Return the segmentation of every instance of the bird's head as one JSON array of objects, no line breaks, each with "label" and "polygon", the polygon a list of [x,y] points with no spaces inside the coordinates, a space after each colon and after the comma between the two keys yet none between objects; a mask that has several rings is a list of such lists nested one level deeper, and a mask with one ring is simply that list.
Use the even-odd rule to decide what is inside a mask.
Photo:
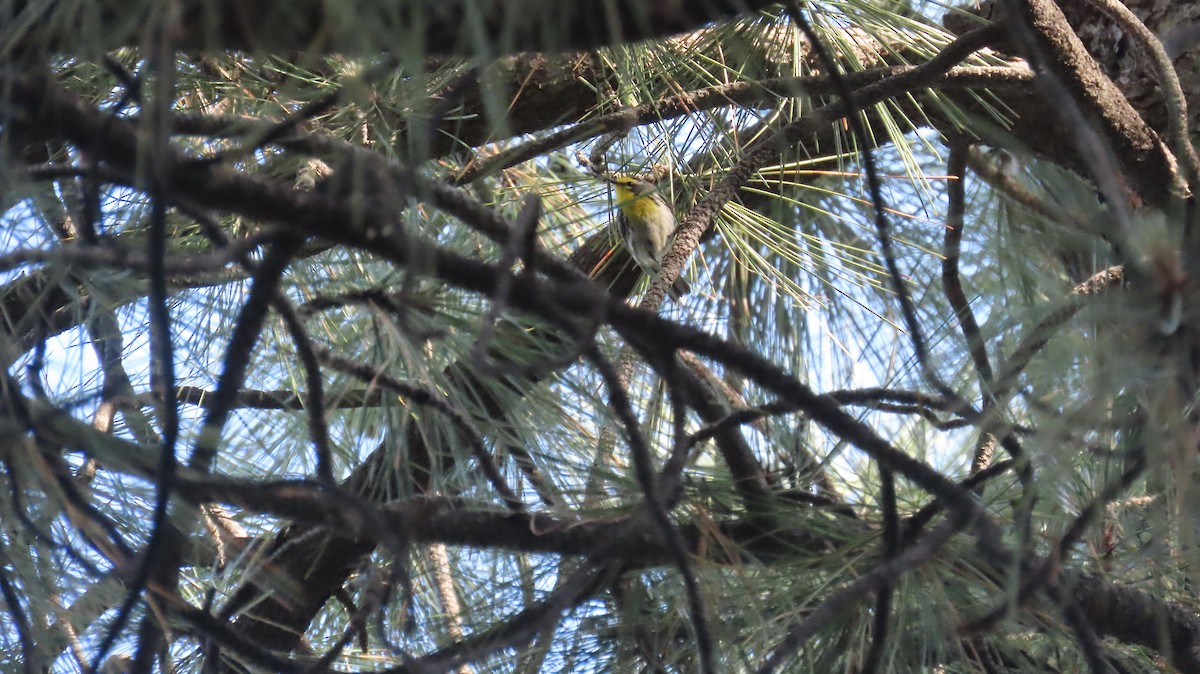
[{"label": "bird's head", "polygon": [[623,175],[605,179],[614,186],[617,202],[623,202],[630,201],[638,197],[646,196],[655,192],[658,188],[652,183],[632,176]]}]

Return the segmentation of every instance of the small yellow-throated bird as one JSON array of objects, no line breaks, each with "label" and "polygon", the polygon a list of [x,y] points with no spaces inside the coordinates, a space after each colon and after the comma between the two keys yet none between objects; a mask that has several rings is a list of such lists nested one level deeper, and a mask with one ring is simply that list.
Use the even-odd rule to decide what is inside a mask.
[{"label": "small yellow-throated bird", "polygon": [[[672,246],[677,223],[673,207],[653,183],[630,176],[618,176],[605,179],[614,185],[618,211],[618,230],[628,250],[635,261],[644,272],[652,277],[658,274],[663,258]],[[675,301],[690,292],[690,285],[681,275],[667,291]]]}]

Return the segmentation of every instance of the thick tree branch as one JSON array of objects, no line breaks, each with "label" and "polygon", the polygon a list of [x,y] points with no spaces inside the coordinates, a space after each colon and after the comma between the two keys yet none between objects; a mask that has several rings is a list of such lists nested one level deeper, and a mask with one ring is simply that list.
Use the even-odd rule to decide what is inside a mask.
[{"label": "thick tree branch", "polygon": [[[454,53],[471,56],[494,56],[518,52],[579,50],[689,32],[709,23],[728,19],[774,4],[768,0],[582,0],[574,3],[555,0],[415,0],[399,3],[388,0],[354,0],[333,5],[317,0],[267,0],[251,3],[228,0],[188,0],[179,3],[182,19],[179,34],[173,37],[177,48],[188,51],[245,51],[254,53],[371,55],[395,49],[423,54]],[[48,17],[42,4],[22,1],[7,11],[38,26],[17,37],[20,45],[76,54],[95,54],[138,45],[144,18],[134,15],[150,6],[122,0],[103,0],[91,3],[61,6]]]}]

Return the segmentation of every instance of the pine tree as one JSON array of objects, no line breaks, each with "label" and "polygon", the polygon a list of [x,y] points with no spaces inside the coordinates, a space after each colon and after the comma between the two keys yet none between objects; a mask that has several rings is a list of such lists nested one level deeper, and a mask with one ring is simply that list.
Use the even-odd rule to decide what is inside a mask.
[{"label": "pine tree", "polygon": [[[1190,2],[1009,0],[958,8],[861,0],[832,4],[659,0],[592,2],[231,2],[13,3],[0,34],[0,175],[7,236],[0,248],[3,449],[0,453],[0,654],[2,671],[849,672],[1200,671],[1200,545],[1194,520],[1200,315],[1189,274],[1200,253],[1194,204],[1200,166],[1191,138],[1200,46]],[[619,239],[608,181],[619,174],[650,180],[675,206],[679,226],[658,278],[645,277]],[[663,291],[682,274],[694,292],[674,302]]]}]

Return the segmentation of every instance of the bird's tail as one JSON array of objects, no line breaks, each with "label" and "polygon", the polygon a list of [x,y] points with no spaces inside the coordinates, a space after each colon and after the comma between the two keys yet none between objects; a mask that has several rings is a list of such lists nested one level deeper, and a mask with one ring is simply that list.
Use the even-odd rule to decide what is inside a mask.
[{"label": "bird's tail", "polygon": [[670,289],[668,290],[668,294],[673,300],[677,301],[687,294],[691,291],[690,285],[686,279],[682,276],[677,277]]}]

